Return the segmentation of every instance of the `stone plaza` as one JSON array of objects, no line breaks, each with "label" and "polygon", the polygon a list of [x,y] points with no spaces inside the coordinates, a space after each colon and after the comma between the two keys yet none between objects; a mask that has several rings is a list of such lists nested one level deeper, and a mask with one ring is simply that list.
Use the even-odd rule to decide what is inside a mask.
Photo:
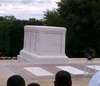
[{"label": "stone plaza", "polygon": [[[16,74],[20,75],[25,78],[26,84],[33,82],[37,82],[42,86],[53,86],[54,77],[57,71],[60,71],[61,69],[57,67],[66,67],[67,70],[67,66],[69,69],[69,65],[71,69],[72,67],[72,70],[70,70],[72,78],[73,86],[80,86],[81,83],[82,85],[83,86],[88,86],[88,83],[92,75],[99,70],[100,70],[100,66],[99,63],[100,65],[100,59],[95,59],[93,63],[94,63],[97,67],[98,65],[99,67],[98,67],[94,69],[90,68],[85,65],[87,61],[85,60],[87,59],[81,58],[74,58],[70,59],[67,63],[68,64],[41,64],[43,65],[39,64],[33,64],[25,61],[17,60],[0,60],[0,82],[1,80],[0,86],[6,86],[7,79],[12,75]],[[74,68],[75,71],[71,72],[73,69]],[[89,64],[90,65],[93,67],[93,64]],[[33,70],[34,69],[33,73],[31,70]],[[75,72],[76,71],[77,71],[79,71],[77,72],[79,73]],[[41,69],[41,73],[40,71]],[[88,71],[88,75],[87,73]]]}]

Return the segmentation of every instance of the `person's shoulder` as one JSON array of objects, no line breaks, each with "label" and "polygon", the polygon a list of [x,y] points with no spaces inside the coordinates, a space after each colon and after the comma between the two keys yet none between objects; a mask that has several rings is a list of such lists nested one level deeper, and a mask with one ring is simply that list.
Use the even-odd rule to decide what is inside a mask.
[{"label": "person's shoulder", "polygon": [[100,71],[96,72],[92,77],[92,78],[96,78],[97,80],[97,77],[100,78]]},{"label": "person's shoulder", "polygon": [[96,75],[100,76],[100,71],[96,72],[98,73],[95,73],[94,77]]},{"label": "person's shoulder", "polygon": [[99,83],[100,75],[100,71],[98,72],[96,72],[92,77],[89,82],[89,86],[98,86],[98,85],[100,82]]}]

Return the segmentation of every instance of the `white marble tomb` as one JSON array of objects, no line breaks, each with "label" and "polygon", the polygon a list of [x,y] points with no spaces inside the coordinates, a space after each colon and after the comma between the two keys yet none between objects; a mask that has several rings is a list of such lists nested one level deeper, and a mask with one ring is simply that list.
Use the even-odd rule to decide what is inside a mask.
[{"label": "white marble tomb", "polygon": [[65,54],[65,38],[66,28],[62,27],[58,27],[44,26],[38,26],[26,25],[24,28],[24,46],[22,50],[20,51],[20,55],[18,55],[18,59],[19,58],[23,59],[29,62],[31,62],[35,64],[52,64],[67,63],[67,58],[68,58]]}]

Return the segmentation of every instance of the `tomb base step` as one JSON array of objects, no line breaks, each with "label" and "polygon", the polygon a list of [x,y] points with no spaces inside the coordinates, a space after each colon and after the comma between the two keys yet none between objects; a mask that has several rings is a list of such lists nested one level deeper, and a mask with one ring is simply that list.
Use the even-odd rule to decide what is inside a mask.
[{"label": "tomb base step", "polygon": [[20,55],[18,55],[19,60],[23,60],[29,63],[38,64],[67,64],[68,62],[68,57],[66,56],[41,56],[34,54],[29,53],[21,52]]}]

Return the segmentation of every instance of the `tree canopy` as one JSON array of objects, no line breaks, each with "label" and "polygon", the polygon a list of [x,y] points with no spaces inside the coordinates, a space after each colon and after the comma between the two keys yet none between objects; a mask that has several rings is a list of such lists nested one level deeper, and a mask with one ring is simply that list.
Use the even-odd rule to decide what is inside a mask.
[{"label": "tree canopy", "polygon": [[24,33],[24,25],[43,25],[43,24],[42,20],[39,20],[32,18],[28,20],[19,20],[17,19],[13,16],[4,16],[6,17],[0,16],[0,57],[2,53],[3,56],[14,57],[12,56],[17,56],[22,48],[23,48]]},{"label": "tree canopy", "polygon": [[[98,54],[99,54],[100,50],[100,37],[99,39],[100,35],[100,0],[60,0],[62,1],[58,3],[58,7],[57,12],[59,15],[59,16],[58,20],[56,18],[56,23],[59,20],[60,17],[62,23],[61,24],[67,28],[66,43],[66,54],[70,56],[82,56],[83,54],[84,49],[89,48],[87,47],[93,48],[95,49]],[[51,21],[53,17],[51,17],[50,20]],[[49,22],[49,17],[48,20]]]},{"label": "tree canopy", "polygon": [[55,8],[54,10],[50,11],[49,10],[45,12],[44,17],[45,24],[51,26],[63,26],[62,21],[58,12]]}]

